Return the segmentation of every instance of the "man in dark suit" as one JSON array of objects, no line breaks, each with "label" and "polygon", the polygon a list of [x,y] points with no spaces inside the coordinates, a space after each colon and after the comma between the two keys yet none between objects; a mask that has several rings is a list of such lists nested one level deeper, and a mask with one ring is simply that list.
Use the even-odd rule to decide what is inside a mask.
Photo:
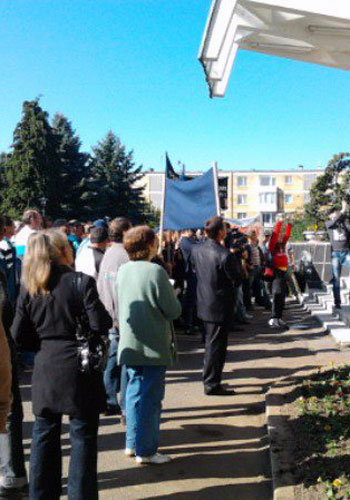
[{"label": "man in dark suit", "polygon": [[183,313],[185,332],[187,334],[192,334],[196,319],[196,287],[197,283],[195,274],[192,268],[191,257],[192,250],[198,243],[195,237],[195,230],[188,230],[184,232],[180,242],[180,248],[184,260],[185,268],[186,291],[185,292],[183,304]]},{"label": "man in dark suit", "polygon": [[203,321],[205,330],[205,349],[203,377],[205,395],[226,395],[234,393],[224,389],[221,384],[221,378],[226,356],[229,328],[232,322],[234,309],[234,284],[240,280],[239,266],[233,254],[227,249],[222,244],[226,236],[226,227],[222,217],[214,216],[205,223],[205,230],[207,239],[203,244],[195,246],[192,250],[192,262],[197,278],[197,315]]}]

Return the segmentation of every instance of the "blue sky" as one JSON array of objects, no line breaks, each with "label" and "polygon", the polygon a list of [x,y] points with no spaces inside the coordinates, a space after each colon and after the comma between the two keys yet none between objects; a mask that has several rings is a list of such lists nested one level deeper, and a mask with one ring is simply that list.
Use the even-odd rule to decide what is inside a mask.
[{"label": "blue sky", "polygon": [[333,154],[350,149],[350,74],[345,72],[241,51],[237,59],[225,100],[210,100],[197,55],[211,0],[0,0],[0,36],[1,58],[0,91],[0,150],[7,150],[11,142],[13,130],[20,117],[22,102],[42,94],[41,105],[52,115],[58,110],[70,119],[80,135],[84,147],[87,151],[111,129],[117,133],[128,149],[134,149],[136,160],[147,168],[163,169],[164,151],[168,151],[174,165],[181,159],[189,169],[203,170],[216,160],[220,169],[288,169],[303,164],[307,169],[325,165]]}]

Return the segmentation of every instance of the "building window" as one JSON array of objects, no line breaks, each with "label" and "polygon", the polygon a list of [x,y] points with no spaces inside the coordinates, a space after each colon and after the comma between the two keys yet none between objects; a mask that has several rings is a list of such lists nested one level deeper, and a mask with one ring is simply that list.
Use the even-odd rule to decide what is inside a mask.
[{"label": "building window", "polygon": [[275,204],[276,202],[276,194],[275,192],[271,193],[272,192],[268,192],[264,193],[259,193],[259,198],[260,204]]},{"label": "building window", "polygon": [[276,213],[264,213],[262,214],[263,224],[266,225],[272,225],[275,223],[276,219]]},{"label": "building window", "polygon": [[293,200],[293,199],[291,194],[285,194],[285,200],[284,198],[285,204],[291,204]]},{"label": "building window", "polygon": [[242,187],[246,187],[247,185],[247,177],[245,176],[239,176],[237,179],[237,186]]},{"label": "building window", "polygon": [[286,176],[285,177],[285,184],[287,185],[291,185],[293,182],[293,177],[290,175]]},{"label": "building window", "polygon": [[237,217],[239,220],[247,218],[247,213],[239,212],[241,213],[237,213]]},{"label": "building window", "polygon": [[247,205],[247,195],[243,194],[241,194],[237,196],[237,204],[240,205]]},{"label": "building window", "polygon": [[263,186],[275,186],[276,184],[276,178],[271,176],[260,176],[260,185]]}]

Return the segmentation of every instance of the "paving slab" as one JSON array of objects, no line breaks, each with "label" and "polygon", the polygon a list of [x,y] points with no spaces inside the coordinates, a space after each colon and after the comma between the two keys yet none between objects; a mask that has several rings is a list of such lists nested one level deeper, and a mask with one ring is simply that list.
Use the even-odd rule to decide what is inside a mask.
[{"label": "paving slab", "polygon": [[[271,472],[265,413],[265,394],[275,381],[302,369],[310,369],[347,356],[322,329],[316,321],[297,304],[288,304],[286,319],[292,323],[307,322],[308,330],[291,330],[287,332],[271,331],[267,325],[269,313],[259,307],[254,310],[254,320],[238,332],[231,332],[224,376],[224,382],[236,389],[236,396],[204,396],[201,378],[203,351],[198,336],[178,336],[180,352],[178,364],[168,372],[161,428],[161,451],[171,455],[174,459],[172,463],[160,466],[137,466],[134,460],[123,456],[125,428],[120,425],[117,417],[101,417],[99,442],[99,482],[100,500],[136,500],[159,499],[180,500],[184,499],[213,500],[272,500]],[[26,459],[30,457],[30,437],[32,422],[30,395],[30,374],[26,372],[22,378],[22,393],[24,401],[25,421],[24,427]],[[66,493],[66,481],[69,458],[69,441],[67,420],[62,436],[63,452],[64,495]]]}]

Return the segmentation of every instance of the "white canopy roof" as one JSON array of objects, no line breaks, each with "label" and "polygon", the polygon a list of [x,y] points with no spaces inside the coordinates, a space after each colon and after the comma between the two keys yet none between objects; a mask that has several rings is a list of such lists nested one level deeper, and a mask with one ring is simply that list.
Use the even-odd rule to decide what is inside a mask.
[{"label": "white canopy roof", "polygon": [[204,69],[211,97],[224,97],[228,82],[238,49],[242,49],[346,70],[350,70],[350,0],[213,0],[199,53],[199,57]]}]

